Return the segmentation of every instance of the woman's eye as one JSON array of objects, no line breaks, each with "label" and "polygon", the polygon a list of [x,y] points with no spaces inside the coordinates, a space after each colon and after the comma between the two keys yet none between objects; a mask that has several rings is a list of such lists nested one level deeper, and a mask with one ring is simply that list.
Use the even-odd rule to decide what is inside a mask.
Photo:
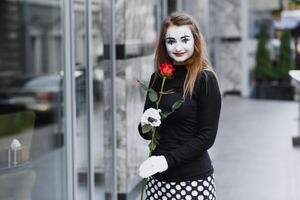
[{"label": "woman's eye", "polygon": [[190,40],[186,39],[181,40],[185,43],[186,43]]},{"label": "woman's eye", "polygon": [[166,42],[171,45],[174,43],[176,42],[173,42],[175,41],[169,40]]}]

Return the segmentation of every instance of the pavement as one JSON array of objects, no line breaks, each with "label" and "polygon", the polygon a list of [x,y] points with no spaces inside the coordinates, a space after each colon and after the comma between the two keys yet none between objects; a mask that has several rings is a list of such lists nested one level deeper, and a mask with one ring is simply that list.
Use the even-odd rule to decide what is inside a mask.
[{"label": "pavement", "polygon": [[[297,135],[298,123],[298,103],[291,101],[283,101],[261,100],[248,99],[235,96],[227,96],[223,98],[223,102],[218,133],[215,143],[209,151],[212,159],[215,170],[215,174],[217,197],[218,200],[300,200],[300,147],[296,148],[292,146],[292,137]],[[33,160],[34,180],[35,186],[32,190],[32,199],[43,200],[64,199],[66,189],[64,182],[60,182],[65,179],[64,164],[62,148],[50,151],[51,147],[44,144],[49,140],[51,135],[39,134],[40,138],[36,138],[34,144],[41,144],[37,153],[40,155],[35,155],[37,159]],[[87,189],[85,185],[79,186],[76,192],[77,200],[87,199]],[[95,187],[96,199],[104,199],[103,183]],[[45,132],[53,133],[45,129]],[[16,182],[21,182],[17,178]],[[127,198],[130,200],[135,198]]]},{"label": "pavement", "polygon": [[300,200],[300,147],[292,147],[292,137],[297,135],[298,123],[298,103],[291,101],[257,100],[244,98],[233,96],[227,96],[223,98],[223,103],[218,133],[216,141],[210,152],[211,157],[215,168],[215,173],[217,196],[218,200]]}]

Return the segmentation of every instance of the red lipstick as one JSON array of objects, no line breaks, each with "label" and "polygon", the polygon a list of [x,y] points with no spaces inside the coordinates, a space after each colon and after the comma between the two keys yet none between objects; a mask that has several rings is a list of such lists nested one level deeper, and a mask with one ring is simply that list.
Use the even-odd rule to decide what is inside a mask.
[{"label": "red lipstick", "polygon": [[180,57],[184,55],[186,53],[184,52],[180,53],[173,53],[178,57]]}]

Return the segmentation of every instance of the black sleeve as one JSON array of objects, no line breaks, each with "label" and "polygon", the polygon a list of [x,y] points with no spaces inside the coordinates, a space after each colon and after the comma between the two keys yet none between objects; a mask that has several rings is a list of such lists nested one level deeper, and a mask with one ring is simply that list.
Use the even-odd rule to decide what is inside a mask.
[{"label": "black sleeve", "polygon": [[195,135],[194,138],[185,143],[185,144],[174,150],[165,154],[166,159],[168,163],[169,168],[177,164],[189,162],[208,149],[213,145],[215,140],[218,128],[220,114],[222,101],[221,95],[216,77],[213,72],[209,71],[205,74],[207,74],[207,82],[203,72],[198,76],[198,80],[196,80],[200,83],[196,85],[195,90],[195,97],[197,101],[197,121],[199,125],[199,129]]},{"label": "black sleeve", "polygon": [[[148,133],[150,132],[146,133],[142,133],[142,127],[140,121],[138,125],[138,130],[141,137],[147,140],[151,140],[151,134]],[[147,93],[144,105],[143,114],[145,110],[149,108],[150,108],[151,103],[152,103],[148,97],[148,91]],[[154,72],[151,76],[149,83],[148,88],[150,87],[153,81],[154,77],[154,73],[155,74]]]}]

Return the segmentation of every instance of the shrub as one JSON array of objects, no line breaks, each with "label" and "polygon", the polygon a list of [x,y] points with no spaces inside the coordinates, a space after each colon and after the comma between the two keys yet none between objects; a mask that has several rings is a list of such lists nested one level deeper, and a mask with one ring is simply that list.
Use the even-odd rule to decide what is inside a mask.
[{"label": "shrub", "polygon": [[275,69],[276,74],[276,78],[279,80],[289,80],[289,76],[288,72],[294,68],[294,62],[292,56],[292,50],[290,45],[291,43],[291,36],[290,31],[286,30],[284,30],[281,39],[279,57],[277,66]]},{"label": "shrub", "polygon": [[260,27],[260,32],[259,34],[256,55],[255,75],[256,80],[260,81],[274,79],[276,75],[274,73],[271,59],[269,50],[266,48],[267,40],[268,42],[268,37],[266,27],[264,24],[261,24]]}]

